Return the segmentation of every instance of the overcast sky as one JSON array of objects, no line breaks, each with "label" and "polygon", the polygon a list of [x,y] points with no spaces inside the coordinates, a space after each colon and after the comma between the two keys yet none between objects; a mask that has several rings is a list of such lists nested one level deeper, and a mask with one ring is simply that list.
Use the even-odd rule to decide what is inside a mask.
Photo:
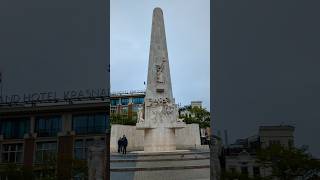
[{"label": "overcast sky", "polygon": [[108,41],[107,37],[108,33],[107,26],[109,20],[106,15],[107,9],[106,2],[102,1],[72,0],[56,0],[52,1],[34,0],[27,1],[23,0],[12,1],[8,0],[0,0],[0,71],[2,72],[3,94],[7,95],[55,91],[59,94],[63,94],[63,91],[74,90],[80,90],[102,88],[108,89],[109,80],[108,67]]},{"label": "overcast sky", "polygon": [[320,157],[320,144],[318,139],[320,135],[320,43],[320,25],[319,21],[320,13],[319,9],[320,1],[266,0],[262,1],[230,0],[221,0],[222,4],[216,10],[217,24],[214,37],[216,41],[214,49],[215,59],[214,72],[215,108],[216,116],[214,128],[222,131],[227,128],[231,142],[237,138],[244,138],[258,133],[258,125],[274,125],[287,124],[295,126],[295,142],[297,146],[309,145],[311,152]]},{"label": "overcast sky", "polygon": [[111,32],[110,36],[111,56],[111,91],[136,90],[141,90],[145,89],[144,83],[147,79],[147,70],[151,32],[152,12],[155,7],[159,7],[163,9],[169,59],[173,92],[173,95],[177,103],[184,105],[190,104],[190,101],[198,100],[203,101],[205,107],[210,108],[210,0],[160,0],[111,0],[111,13],[110,26]]}]

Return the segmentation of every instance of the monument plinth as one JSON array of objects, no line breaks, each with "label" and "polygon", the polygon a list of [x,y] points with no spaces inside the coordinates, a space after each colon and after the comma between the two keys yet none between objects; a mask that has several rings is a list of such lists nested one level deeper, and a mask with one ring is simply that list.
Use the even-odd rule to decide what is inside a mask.
[{"label": "monument plinth", "polygon": [[144,129],[145,133],[144,138],[144,151],[149,152],[174,151],[176,150],[175,134],[175,129],[186,127],[185,123],[180,120],[178,114],[178,108],[173,97],[169,65],[164,23],[163,14],[162,10],[159,8],[155,8],[153,12],[151,39],[149,59],[147,83],[146,94],[145,98],[144,111],[140,110],[138,114],[138,122],[136,125],[137,129]]}]

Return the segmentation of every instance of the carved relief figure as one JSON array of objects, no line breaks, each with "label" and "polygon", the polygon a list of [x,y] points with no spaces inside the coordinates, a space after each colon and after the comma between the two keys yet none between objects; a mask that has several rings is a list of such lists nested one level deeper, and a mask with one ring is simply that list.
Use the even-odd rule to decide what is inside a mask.
[{"label": "carved relief figure", "polygon": [[160,83],[164,83],[164,73],[163,75],[164,63],[166,61],[161,61],[163,62],[159,65],[156,65],[157,75],[157,82]]},{"label": "carved relief figure", "polygon": [[139,108],[138,113],[137,111],[137,115],[138,123],[143,123],[144,121],[143,116],[143,112],[142,108]]}]

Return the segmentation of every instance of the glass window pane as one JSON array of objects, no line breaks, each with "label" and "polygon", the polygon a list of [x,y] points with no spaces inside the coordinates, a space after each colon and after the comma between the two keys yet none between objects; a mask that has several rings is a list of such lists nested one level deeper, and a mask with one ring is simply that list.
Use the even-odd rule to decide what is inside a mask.
[{"label": "glass window pane", "polygon": [[9,155],[9,162],[15,162],[15,158],[16,156],[14,155],[17,155],[13,152],[10,152]]},{"label": "glass window pane", "polygon": [[2,162],[8,162],[8,153],[2,153]]},{"label": "glass window pane", "polygon": [[121,98],[121,105],[128,105],[129,101],[129,99],[127,98]]},{"label": "glass window pane", "polygon": [[61,116],[49,116],[47,117],[37,117],[36,120],[36,133],[37,133],[39,137],[47,137],[56,136],[57,134],[61,129]]},{"label": "glass window pane", "polygon": [[22,152],[17,152],[16,155],[16,162],[22,162]]}]

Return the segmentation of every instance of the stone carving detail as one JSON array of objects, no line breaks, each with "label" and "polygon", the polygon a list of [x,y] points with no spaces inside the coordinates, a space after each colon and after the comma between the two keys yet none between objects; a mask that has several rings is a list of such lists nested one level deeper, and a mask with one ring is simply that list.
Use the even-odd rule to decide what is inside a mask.
[{"label": "stone carving detail", "polygon": [[143,123],[144,122],[143,115],[143,109],[141,108],[140,107],[137,113],[138,124],[139,123]]},{"label": "stone carving detail", "polygon": [[164,75],[163,71],[164,67],[164,63],[162,61],[161,65],[156,65],[157,75],[157,82],[160,83],[164,83]]}]

